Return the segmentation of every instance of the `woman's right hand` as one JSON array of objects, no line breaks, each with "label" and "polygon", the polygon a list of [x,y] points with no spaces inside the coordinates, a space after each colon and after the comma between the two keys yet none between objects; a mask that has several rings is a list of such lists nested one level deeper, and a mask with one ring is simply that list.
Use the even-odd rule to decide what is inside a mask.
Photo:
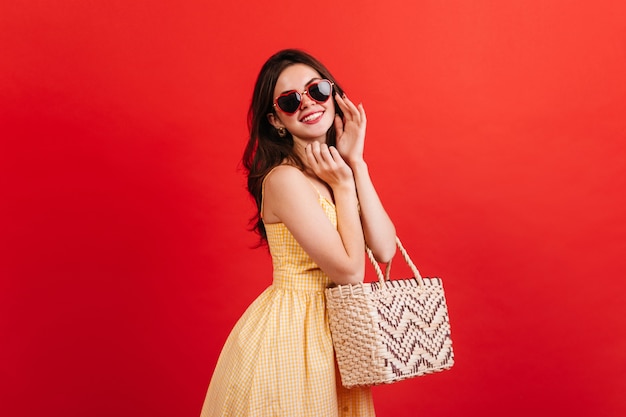
[{"label": "woman's right hand", "polygon": [[354,187],[354,182],[353,173],[350,167],[344,160],[337,149],[324,143],[314,142],[307,145],[305,149],[308,164],[316,175],[330,186],[334,191],[337,187],[348,186]]},{"label": "woman's right hand", "polygon": [[346,96],[341,96],[336,93],[335,100],[343,112],[343,120],[337,113],[335,116],[336,146],[342,156],[351,167],[363,162],[363,156],[367,119],[362,103],[357,106]]}]

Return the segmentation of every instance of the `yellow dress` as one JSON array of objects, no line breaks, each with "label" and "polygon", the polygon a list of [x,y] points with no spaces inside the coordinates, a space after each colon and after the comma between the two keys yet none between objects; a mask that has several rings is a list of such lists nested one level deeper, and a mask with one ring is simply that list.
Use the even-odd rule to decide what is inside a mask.
[{"label": "yellow dress", "polygon": [[[223,348],[211,380],[200,417],[235,416],[266,417],[318,417],[351,416],[366,417],[375,415],[370,388],[354,388],[349,390],[341,386],[339,374],[336,368],[333,348],[325,308],[324,290],[330,283],[328,276],[316,265],[296,241],[283,223],[265,224],[274,271],[273,283],[248,307],[231,332]],[[320,204],[336,228],[337,224],[335,206],[318,192]]]}]

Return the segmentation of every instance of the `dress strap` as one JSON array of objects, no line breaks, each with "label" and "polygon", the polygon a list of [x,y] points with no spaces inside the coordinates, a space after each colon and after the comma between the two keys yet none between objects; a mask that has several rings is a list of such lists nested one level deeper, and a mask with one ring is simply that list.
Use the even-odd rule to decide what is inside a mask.
[{"label": "dress strap", "polygon": [[[265,191],[265,183],[267,179],[274,170],[285,164],[281,164],[272,168],[265,176],[262,182],[262,194],[261,198],[260,217],[263,218],[263,206]],[[326,199],[325,198],[313,181],[312,182],[310,178],[303,174],[305,177],[309,182],[318,195],[318,198],[322,199]]]},{"label": "dress strap", "polygon": [[281,164],[274,167],[267,173],[263,179],[262,184],[261,207],[260,205],[260,216],[262,220],[263,218],[263,213],[265,189],[265,184],[267,179],[272,172],[277,168],[283,164]]}]

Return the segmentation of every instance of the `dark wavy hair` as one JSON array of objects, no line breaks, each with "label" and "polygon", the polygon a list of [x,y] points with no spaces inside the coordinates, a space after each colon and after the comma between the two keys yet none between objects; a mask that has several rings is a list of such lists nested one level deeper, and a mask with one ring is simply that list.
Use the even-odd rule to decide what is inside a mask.
[{"label": "dark wavy hair", "polygon": [[[251,229],[257,232],[261,238],[260,246],[267,241],[265,228],[260,215],[262,200],[262,182],[271,169],[285,161],[303,170],[305,165],[295,152],[293,138],[289,132],[283,137],[279,136],[277,131],[268,120],[268,114],[276,112],[273,105],[275,87],[278,79],[283,70],[294,64],[305,64],[317,71],[324,78],[333,82],[335,91],[342,96],[344,92],[330,72],[321,62],[306,52],[296,49],[286,49],[276,53],[267,60],[261,69],[255,84],[252,99],[247,118],[249,133],[249,138],[242,159],[242,163],[247,175],[247,187],[255,202],[257,207],[256,213],[251,220]],[[327,131],[327,143],[334,146],[336,141],[334,125]],[[336,112],[341,118],[343,114],[333,97]]]}]

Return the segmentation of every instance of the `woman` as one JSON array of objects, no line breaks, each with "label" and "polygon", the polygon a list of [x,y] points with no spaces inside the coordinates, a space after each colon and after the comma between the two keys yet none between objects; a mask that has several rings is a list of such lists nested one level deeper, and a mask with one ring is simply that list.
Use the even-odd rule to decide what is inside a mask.
[{"label": "woman", "polygon": [[242,160],[248,174],[248,187],[257,204],[256,229],[268,246],[273,259],[274,277],[272,285],[264,291],[246,311],[234,328],[224,346],[210,384],[201,416],[374,416],[374,411],[370,388],[344,389],[335,366],[332,343],[325,312],[324,289],[333,284],[355,284],[363,281],[365,264],[364,254],[366,243],[378,261],[387,263],[395,253],[395,228],[380,201],[371,180],[363,155],[366,127],[366,116],[362,104],[356,106],[345,94],[332,75],[318,60],[300,50],[283,50],[272,56],[263,66],[257,80],[248,117],[250,137]]}]

